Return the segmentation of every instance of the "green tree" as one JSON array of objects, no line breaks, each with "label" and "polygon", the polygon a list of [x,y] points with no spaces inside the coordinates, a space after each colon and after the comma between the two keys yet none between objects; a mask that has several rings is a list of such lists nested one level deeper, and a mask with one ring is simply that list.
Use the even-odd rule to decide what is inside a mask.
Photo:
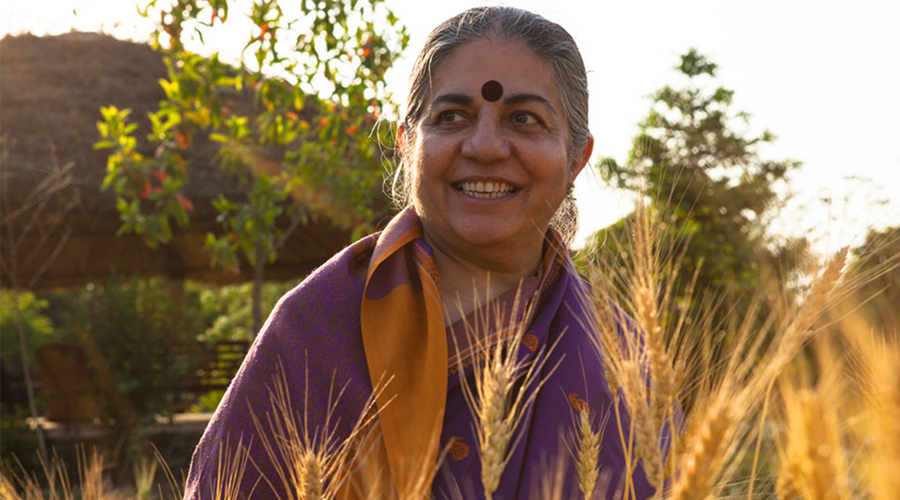
[{"label": "green tree", "polygon": [[[776,139],[769,130],[753,136],[746,131],[749,122],[747,113],[732,111],[733,91],[718,85],[715,81],[717,66],[692,48],[681,57],[681,64],[675,68],[687,81],[681,89],[666,85],[652,95],[651,111],[640,124],[626,163],[621,166],[612,158],[603,158],[597,165],[606,180],[646,196],[651,209],[667,216],[664,239],[673,242],[668,257],[681,256],[679,274],[682,280],[674,289],[687,290],[687,280],[696,278],[695,291],[730,300],[749,300],[763,284],[785,282],[807,253],[806,239],[776,241],[766,230],[779,205],[778,185],[786,183],[789,172],[800,164],[790,160],[774,161],[760,158],[759,147]],[[627,218],[596,234],[596,245],[607,245],[611,251],[603,253],[617,259],[631,252],[626,229],[630,226]],[[675,294],[672,304],[684,304],[687,296]]]},{"label": "green tree", "polygon": [[[154,45],[164,52],[169,77],[160,81],[166,95],[158,111],[150,113],[151,132],[147,139],[155,151],[153,157],[142,155],[126,110],[103,108],[96,147],[111,149],[104,188],[114,188],[122,223],[121,233],[140,233],[152,247],[171,239],[173,223],[186,224],[194,207],[181,191],[191,175],[186,153],[197,134],[205,134],[222,145],[219,157],[222,168],[249,184],[246,200],[220,198],[213,202],[223,226],[221,234],[207,234],[206,246],[219,268],[235,270],[243,256],[254,268],[253,305],[255,330],[261,325],[261,286],[266,262],[271,262],[292,231],[319,214],[359,235],[370,226],[372,196],[377,192],[383,168],[380,144],[389,135],[377,126],[386,101],[385,73],[408,42],[408,34],[382,0],[330,0],[290,2],[256,0],[238,7],[250,13],[233,20],[229,15],[234,3],[223,0],[176,0],[165,6],[153,0],[142,13],[158,22]],[[222,62],[218,51],[206,58],[187,49],[202,46],[204,38],[220,34],[248,33],[237,69]],[[226,106],[229,97],[252,94],[254,108],[243,112]]]},{"label": "green tree", "polygon": [[868,325],[877,332],[893,338],[900,338],[900,225],[879,230],[870,230],[863,244],[852,251],[854,259],[848,269],[845,280],[858,287],[851,305],[858,306],[858,312]]}]

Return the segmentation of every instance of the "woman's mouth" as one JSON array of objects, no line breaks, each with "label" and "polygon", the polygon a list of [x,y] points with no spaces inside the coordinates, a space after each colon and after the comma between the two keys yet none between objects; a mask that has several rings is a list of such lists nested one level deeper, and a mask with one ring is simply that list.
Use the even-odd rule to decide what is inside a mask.
[{"label": "woman's mouth", "polygon": [[464,182],[455,183],[454,187],[459,191],[475,198],[487,199],[498,198],[512,193],[520,189],[508,183],[500,181],[468,181]]}]

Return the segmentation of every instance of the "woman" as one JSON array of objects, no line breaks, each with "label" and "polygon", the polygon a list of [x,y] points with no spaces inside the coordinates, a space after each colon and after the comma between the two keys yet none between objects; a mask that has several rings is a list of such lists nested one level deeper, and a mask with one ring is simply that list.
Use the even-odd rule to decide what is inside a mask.
[{"label": "woman", "polygon": [[[504,306],[528,329],[518,353],[524,363],[550,351],[541,373],[544,385],[517,428],[519,434],[494,496],[507,499],[531,497],[553,457],[568,457],[565,444],[575,410],[586,404],[600,416],[610,411],[612,399],[582,319],[584,286],[572,266],[557,228],[566,220],[573,183],[589,159],[594,141],[587,128],[588,95],[585,68],[573,39],[564,29],[532,13],[502,6],[471,9],[441,24],[430,35],[413,69],[407,112],[397,135],[403,161],[393,184],[406,207],[383,231],[360,240],[331,259],[278,302],[194,453],[186,497],[209,498],[216,487],[222,443],[249,445],[250,462],[241,476],[240,491],[244,496],[293,498],[285,492],[298,486],[278,439],[285,433],[278,425],[272,386],[286,387],[292,413],[303,415],[307,429],[334,429],[334,442],[349,435],[354,422],[369,410],[378,414],[358,433],[352,463],[357,472],[342,485],[342,495],[369,494],[376,479],[379,487],[407,496],[438,467],[431,489],[435,497],[483,498],[473,418],[463,396],[462,377],[469,383],[483,345],[471,342],[464,326]],[[615,423],[608,423],[600,456],[610,498],[623,482],[624,458]],[[572,466],[567,469],[563,498],[578,490]],[[526,316],[514,298],[523,296],[532,307]],[[641,477],[636,477],[639,498],[649,493]],[[375,408],[366,407],[374,386],[385,389],[375,392]],[[344,389],[337,403],[327,388]],[[487,338],[502,332],[480,332]],[[490,298],[490,307],[477,307]]]}]

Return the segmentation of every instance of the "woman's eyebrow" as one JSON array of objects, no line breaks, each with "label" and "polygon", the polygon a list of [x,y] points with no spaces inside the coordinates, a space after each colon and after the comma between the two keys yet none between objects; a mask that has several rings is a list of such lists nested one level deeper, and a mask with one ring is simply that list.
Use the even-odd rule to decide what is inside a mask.
[{"label": "woman's eyebrow", "polygon": [[534,94],[514,94],[504,99],[504,106],[508,107],[523,103],[536,102],[542,105],[555,115],[557,115],[557,113],[550,101],[540,95]]},{"label": "woman's eyebrow", "polygon": [[446,94],[441,94],[434,99],[431,104],[432,107],[446,103],[455,104],[465,106],[470,106],[474,103],[474,99],[472,97],[465,94],[457,93],[450,93]]}]

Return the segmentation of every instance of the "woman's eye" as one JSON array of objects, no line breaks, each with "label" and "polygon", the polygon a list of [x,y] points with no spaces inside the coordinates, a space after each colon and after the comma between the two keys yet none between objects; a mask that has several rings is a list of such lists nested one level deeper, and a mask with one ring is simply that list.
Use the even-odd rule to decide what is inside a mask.
[{"label": "woman's eye", "polygon": [[463,114],[457,111],[445,111],[438,114],[437,120],[438,124],[452,124],[461,122],[464,118]]},{"label": "woman's eye", "polygon": [[517,112],[513,114],[512,119],[516,124],[523,125],[531,125],[540,124],[541,122],[533,113],[527,112],[521,111],[523,112]]}]

